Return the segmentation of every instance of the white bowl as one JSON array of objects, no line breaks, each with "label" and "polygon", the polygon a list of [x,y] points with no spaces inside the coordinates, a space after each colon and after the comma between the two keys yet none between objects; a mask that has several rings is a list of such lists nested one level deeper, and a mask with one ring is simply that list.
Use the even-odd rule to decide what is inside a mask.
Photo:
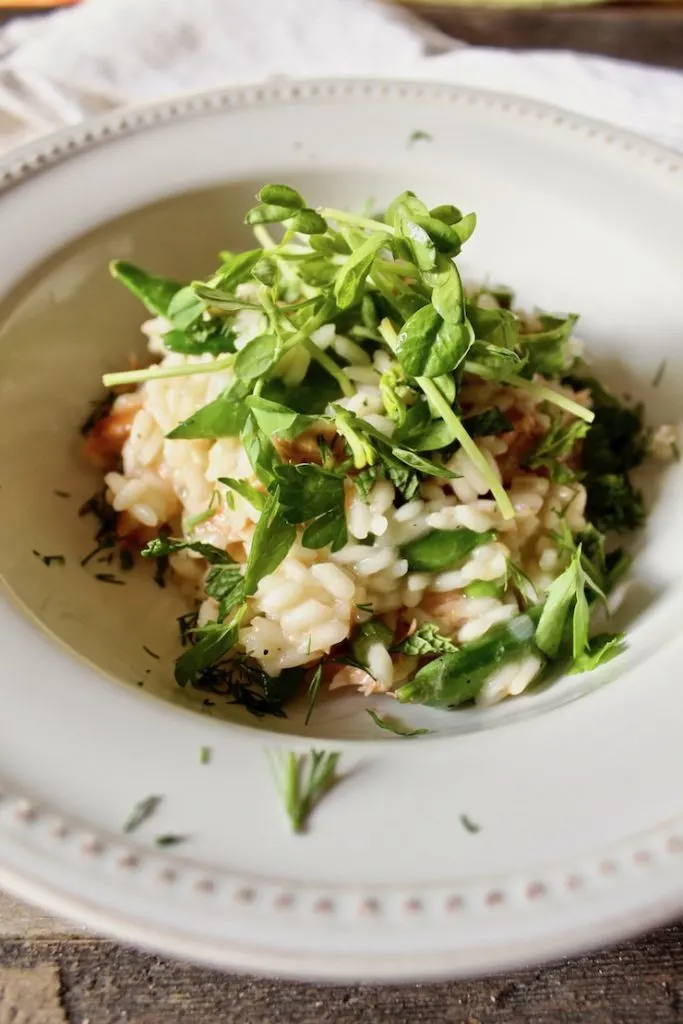
[{"label": "white bowl", "polygon": [[[214,964],[305,977],[390,979],[442,977],[501,968],[618,938],[683,909],[683,766],[677,733],[683,701],[679,682],[683,475],[675,466],[650,487],[651,518],[640,543],[631,595],[621,614],[629,624],[630,652],[606,668],[484,712],[405,711],[406,721],[429,725],[435,735],[408,744],[375,730],[355,695],[327,701],[306,728],[300,708],[285,720],[260,719],[173,686],[171,668],[182,601],[172,588],[157,590],[148,571],[134,571],[120,588],[95,581],[96,562],[81,568],[93,531],[75,510],[99,483],[79,458],[77,427],[104,371],[122,367],[130,350],[141,350],[139,307],[108,276],[107,261],[119,256],[183,280],[210,272],[216,252],[248,241],[241,218],[262,181],[284,180],[301,189],[312,205],[359,206],[412,187],[429,202],[451,201],[478,212],[479,228],[466,253],[470,275],[510,283],[524,304],[582,313],[581,330],[600,375],[645,401],[653,424],[680,419],[682,377],[680,299],[683,175],[680,158],[642,140],[536,104],[439,85],[310,81],[219,92],[116,114],[37,142],[0,163],[0,355],[0,541],[3,732],[0,747],[0,878],[12,891],[131,940]],[[317,740],[341,750],[350,775],[321,806],[306,837],[289,836],[263,752],[264,745],[306,749]],[[132,803],[152,792],[165,796],[157,817],[131,838],[120,827]],[[159,832],[187,832],[191,840],[171,852],[154,847]],[[45,566],[32,552],[65,555],[66,565]],[[663,358],[667,372],[656,391],[650,383]],[[213,747],[212,765],[199,765],[201,745]],[[482,825],[475,835],[462,827],[462,813]]]}]

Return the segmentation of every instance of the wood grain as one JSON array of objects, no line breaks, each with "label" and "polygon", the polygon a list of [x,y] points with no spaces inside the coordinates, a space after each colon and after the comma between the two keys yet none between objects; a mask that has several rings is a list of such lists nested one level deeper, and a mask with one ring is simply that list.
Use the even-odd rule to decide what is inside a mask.
[{"label": "wood grain", "polygon": [[434,985],[386,986],[316,986],[227,975],[134,952],[106,940],[89,937],[0,941],[0,970],[46,966],[59,969],[62,987],[61,998],[68,1024],[256,1024],[522,1024],[674,1024],[683,1020],[683,928],[683,924],[608,952],[493,979]]},{"label": "wood grain", "polygon": [[514,48],[565,49],[605,55],[671,67],[683,68],[683,4],[643,5],[519,9],[448,5],[429,3],[411,9],[449,34],[472,44]]}]

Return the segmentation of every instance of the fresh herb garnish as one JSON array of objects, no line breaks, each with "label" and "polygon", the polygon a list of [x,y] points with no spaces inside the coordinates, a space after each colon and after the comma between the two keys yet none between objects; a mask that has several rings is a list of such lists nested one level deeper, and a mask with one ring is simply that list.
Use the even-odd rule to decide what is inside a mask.
[{"label": "fresh herb garnish", "polygon": [[651,384],[652,388],[658,388],[664,376],[667,366],[667,360],[663,359],[660,363],[652,379]]},{"label": "fresh herb garnish", "polygon": [[432,141],[433,137],[430,133],[420,129],[412,131],[408,139],[408,143],[409,147],[416,142],[421,141]]},{"label": "fresh herb garnish", "polygon": [[275,771],[278,789],[293,831],[298,834],[304,831],[313,810],[340,779],[337,773],[337,767],[341,755],[336,752],[331,753],[313,750],[308,753],[300,754],[289,752],[279,759],[274,755],[271,760]]},{"label": "fresh herb garnish", "polygon": [[323,667],[321,662],[317,667],[309,685],[309,702],[304,724],[306,727],[308,725],[313,711],[314,706],[317,700],[322,680]]},{"label": "fresh herb garnish", "polygon": [[49,567],[53,564],[64,565],[66,564],[65,556],[60,554],[52,555],[44,555],[34,549],[33,552],[34,556],[38,558],[44,565]]},{"label": "fresh herb garnish", "polygon": [[60,498],[67,499],[71,497],[71,493],[60,489],[56,489],[52,492]]},{"label": "fresh herb garnish", "polygon": [[172,834],[162,834],[155,837],[155,845],[162,848],[169,847],[181,844],[185,842],[190,838],[186,835]]},{"label": "fresh herb garnish", "polygon": [[459,820],[465,830],[472,834],[476,834],[481,831],[481,827],[465,814],[460,814]]},{"label": "fresh herb garnish", "polygon": [[212,756],[212,749],[208,746],[203,746],[200,748],[199,761],[201,765],[207,765],[211,762]]},{"label": "fresh herb garnish", "polygon": [[373,709],[366,709],[367,713],[376,725],[383,730],[404,738],[409,738],[429,734],[431,730],[425,728],[407,729],[391,717],[386,715],[382,717]]},{"label": "fresh herb garnish", "polygon": [[136,830],[155,813],[162,801],[162,796],[152,795],[143,799],[137,803],[124,823],[123,830],[126,833],[130,833]]},{"label": "fresh herb garnish", "polygon": [[111,573],[96,573],[93,578],[100,582],[111,585],[120,586],[124,586],[125,582]]},{"label": "fresh herb garnish", "polygon": [[160,660],[160,655],[156,653],[150,649],[145,645],[143,645],[142,648],[149,656],[156,660]]}]

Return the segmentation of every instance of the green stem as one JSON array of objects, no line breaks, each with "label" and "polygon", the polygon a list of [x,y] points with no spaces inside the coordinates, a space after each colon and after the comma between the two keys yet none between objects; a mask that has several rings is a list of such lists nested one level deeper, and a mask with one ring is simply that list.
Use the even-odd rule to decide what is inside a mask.
[{"label": "green stem", "polygon": [[[434,381],[424,377],[417,377],[417,382],[425,395],[444,421],[450,428],[467,456],[489,486],[503,518],[507,520],[514,518],[515,512],[508,495],[483,454],[472,439]],[[380,325],[380,334],[395,353],[397,341],[396,331],[386,318]]]},{"label": "green stem", "polygon": [[515,387],[525,390],[538,398],[549,402],[561,408],[587,423],[592,423],[595,417],[594,412],[552,388],[518,376],[508,377],[506,382]]},{"label": "green stem", "polygon": [[353,383],[333,359],[320,349],[310,337],[305,337],[301,343],[311,358],[315,360],[329,374],[337,381],[345,397],[351,397],[356,393],[356,389]]},{"label": "green stem", "polygon": [[102,382],[105,387],[110,387],[145,382],[149,380],[164,379],[217,372],[231,367],[235,360],[236,355],[232,353],[212,362],[195,363],[170,366],[157,365],[143,369],[106,374],[102,378]]},{"label": "green stem", "polygon": [[382,222],[356,214],[345,211],[329,208],[321,207],[316,211],[326,219],[332,219],[339,223],[345,223],[357,226],[372,231],[380,231],[392,235],[395,233],[392,227]]}]

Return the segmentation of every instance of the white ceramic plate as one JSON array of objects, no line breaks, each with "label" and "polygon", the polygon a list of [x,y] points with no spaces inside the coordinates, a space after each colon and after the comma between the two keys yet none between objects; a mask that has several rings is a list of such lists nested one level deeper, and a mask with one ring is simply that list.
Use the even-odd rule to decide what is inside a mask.
[{"label": "white ceramic plate", "polygon": [[[135,341],[141,311],[107,276],[106,261],[120,255],[182,279],[209,271],[215,251],[245,241],[239,218],[260,182],[286,179],[317,203],[358,206],[371,195],[380,203],[404,188],[477,211],[480,226],[467,251],[470,271],[515,285],[523,302],[583,313],[583,334],[611,383],[645,399],[653,423],[679,419],[682,372],[683,164],[680,158],[634,137],[536,104],[435,85],[326,82],[229,90],[122,113],[60,133],[7,157],[0,166],[0,484],[1,660],[0,773],[0,881],[17,894],[136,943],[230,968],[327,979],[425,979],[487,971],[562,954],[622,937],[683,911],[683,805],[681,600],[683,475],[677,466],[661,477],[635,571],[629,653],[601,673],[561,681],[553,688],[487,712],[412,712],[435,733],[410,743],[376,731],[355,696],[324,704],[306,730],[298,713],[281,722],[217,718],[228,709],[207,707],[170,685],[178,596],[155,588],[146,573],[135,574],[126,588],[101,586],[78,562],[89,546],[88,526],[74,511],[96,484],[78,459],[76,427],[104,369],[118,368]],[[349,777],[324,801],[303,838],[289,834],[264,755],[264,746],[306,749],[317,742],[340,750]],[[122,835],[122,822],[137,799],[155,793],[165,797],[157,816],[132,837]],[[189,834],[186,845],[164,852],[153,845],[161,831]],[[67,566],[45,567],[31,551],[66,554]],[[663,357],[668,368],[656,392],[649,383]],[[213,748],[212,764],[199,765],[201,745]],[[462,826],[463,813],[481,827],[475,835]]]}]

